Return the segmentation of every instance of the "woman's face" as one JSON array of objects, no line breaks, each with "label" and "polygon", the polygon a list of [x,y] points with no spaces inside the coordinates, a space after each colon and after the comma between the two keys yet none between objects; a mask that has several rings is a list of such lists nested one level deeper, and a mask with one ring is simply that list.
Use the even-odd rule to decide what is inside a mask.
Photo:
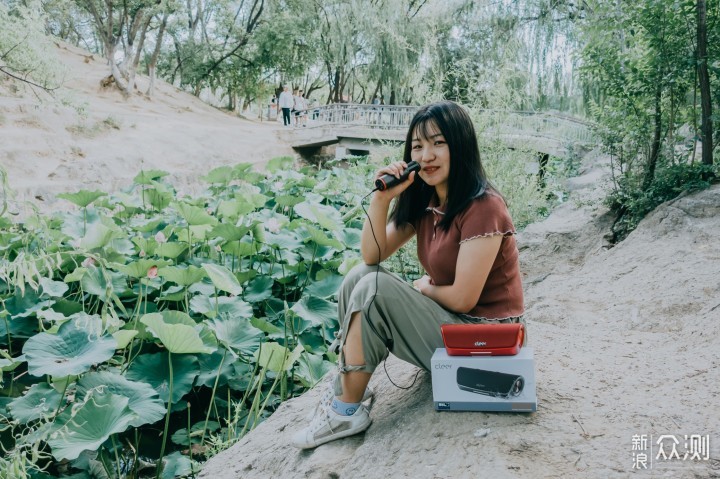
[{"label": "woman's face", "polygon": [[417,162],[421,165],[421,169],[419,173],[420,178],[430,186],[446,188],[450,170],[450,155],[449,146],[441,132],[433,122],[428,122],[427,124],[418,126],[412,136],[411,151],[411,159]]}]

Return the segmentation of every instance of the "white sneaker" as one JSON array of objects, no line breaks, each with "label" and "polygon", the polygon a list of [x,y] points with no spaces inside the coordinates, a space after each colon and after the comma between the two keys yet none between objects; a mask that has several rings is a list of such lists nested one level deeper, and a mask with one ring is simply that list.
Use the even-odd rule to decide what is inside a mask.
[{"label": "white sneaker", "polygon": [[[305,418],[307,421],[311,421],[317,411],[317,408],[324,406],[330,407],[333,399],[335,397],[334,388],[334,375],[333,377],[322,386],[326,388],[325,392],[321,396],[319,402],[315,409],[308,413]],[[360,403],[366,403],[368,400],[374,400],[374,390],[369,386],[367,386],[361,399]],[[372,405],[372,401],[367,405],[368,409]]]},{"label": "white sneaker", "polygon": [[361,432],[367,429],[370,425],[372,421],[366,407],[360,404],[354,414],[350,416],[342,416],[335,413],[329,406],[321,405],[316,409],[316,413],[309,425],[304,429],[296,433],[292,439],[292,445],[301,449],[310,449],[334,440],[350,436]]}]

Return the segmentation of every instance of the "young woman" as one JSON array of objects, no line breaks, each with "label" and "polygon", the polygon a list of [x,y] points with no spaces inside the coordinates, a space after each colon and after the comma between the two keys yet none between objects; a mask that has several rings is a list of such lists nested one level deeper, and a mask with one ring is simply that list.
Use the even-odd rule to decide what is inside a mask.
[{"label": "young woman", "polygon": [[[443,346],[439,325],[446,323],[517,322],[523,313],[523,297],[514,227],[504,200],[489,183],[482,165],[474,127],[466,110],[454,102],[444,101],[422,107],[413,118],[408,131],[403,160],[378,170],[376,178],[389,173],[399,178],[411,160],[418,162],[422,168],[398,186],[373,193],[361,237],[361,252],[364,263],[353,269],[345,279],[339,293],[339,319],[342,328],[339,335],[339,373],[335,378],[333,387],[324,394],[309,425],[293,437],[293,445],[305,449],[364,431],[372,423],[364,403],[373,393],[367,386],[373,372],[390,351],[399,358],[428,370],[434,350]],[[416,234],[418,257],[427,274],[414,282],[414,287],[378,265],[393,254]],[[388,222],[388,213],[392,199],[396,201]]]}]

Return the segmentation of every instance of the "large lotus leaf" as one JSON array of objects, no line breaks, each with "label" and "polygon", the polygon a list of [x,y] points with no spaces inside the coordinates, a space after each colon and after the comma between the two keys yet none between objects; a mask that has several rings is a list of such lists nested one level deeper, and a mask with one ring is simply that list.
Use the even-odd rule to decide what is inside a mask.
[{"label": "large lotus leaf", "polygon": [[201,242],[207,240],[210,232],[212,229],[212,225],[208,224],[203,224],[201,225],[193,225],[189,226],[189,233],[187,228],[183,228],[177,231],[176,234],[179,241],[187,243],[196,242]]},{"label": "large lotus leaf", "polygon": [[51,447],[53,456],[58,460],[66,459],[71,460],[76,458],[85,450],[95,450],[113,434],[125,431],[135,418],[135,414],[128,408],[128,398],[109,393],[95,393],[78,409],[66,408],[56,420],[54,430],[47,442]]},{"label": "large lotus leaf", "polygon": [[344,226],[342,220],[341,213],[331,206],[315,203],[309,201],[305,201],[294,206],[294,210],[299,216],[319,225],[323,228],[333,231],[341,229]]},{"label": "large lotus leaf", "polygon": [[295,251],[303,246],[303,242],[292,232],[285,232],[277,234],[267,232],[265,235],[265,243],[279,249],[280,252],[287,251]]},{"label": "large lotus leaf", "polygon": [[134,338],[138,335],[139,331],[135,330],[120,330],[111,334],[116,339],[117,343],[117,349],[120,350],[125,349]]},{"label": "large lotus leaf", "polygon": [[[221,387],[228,383],[229,378],[233,376],[234,372],[233,366],[234,358],[232,355],[226,355],[224,362],[223,359],[223,352],[217,351],[211,354],[201,355],[198,359],[199,374],[197,379],[196,386],[205,386],[211,388],[214,386],[217,375],[219,374],[218,386]],[[220,367],[222,361],[222,369]]]},{"label": "large lotus leaf", "polygon": [[[251,204],[256,208],[261,208],[269,201],[269,197],[255,191],[246,191],[240,194],[240,196],[243,199],[247,201]],[[254,190],[259,190],[256,186]]]},{"label": "large lotus leaf", "polygon": [[321,246],[329,246],[341,252],[345,248],[342,243],[325,232],[308,224],[298,229],[298,233],[305,241],[309,240],[314,242]]},{"label": "large lotus leaf", "polygon": [[89,225],[100,222],[100,217],[98,213],[94,208],[84,210],[84,212],[74,212],[59,214],[57,218],[61,219],[60,230],[63,234],[72,238],[78,240],[85,234]]},{"label": "large lotus leaf", "polygon": [[175,354],[198,353],[209,353],[214,350],[206,346],[203,342],[195,328],[184,324],[169,324],[164,321],[162,315],[157,313],[143,315],[140,320],[154,336],[158,338],[168,351]]},{"label": "large lotus leaf", "polygon": [[157,245],[156,252],[157,255],[166,258],[175,259],[182,254],[188,247],[188,243],[167,242],[169,243],[161,243]]},{"label": "large lotus leaf", "polygon": [[226,296],[212,297],[199,295],[192,298],[190,302],[190,306],[191,310],[210,318],[216,317],[216,300],[217,302],[217,313],[221,316],[226,315],[233,318],[247,318],[252,317],[253,313],[252,306],[248,303],[244,301],[239,297],[230,297]]},{"label": "large lotus leaf", "polygon": [[171,202],[173,198],[173,194],[169,191],[164,188],[156,186],[155,188],[151,188],[144,190],[142,194],[144,195],[145,201],[149,203],[155,210],[160,211],[166,208]]},{"label": "large lotus leaf", "polygon": [[183,428],[176,431],[171,437],[172,442],[179,445],[189,446],[191,442],[194,444],[199,444],[204,430],[211,433],[220,429],[221,428],[221,424],[215,421],[208,421],[206,424],[205,421],[201,421],[191,426],[189,435],[187,428]]},{"label": "large lotus leaf", "polygon": [[282,207],[291,207],[296,205],[305,199],[302,197],[290,195],[279,195],[274,198],[276,204]]},{"label": "large lotus leaf", "polygon": [[14,358],[5,350],[0,350],[0,371],[8,372],[16,369],[17,367],[25,362],[25,358],[24,355],[20,355]]},{"label": "large lotus leaf", "polygon": [[186,313],[181,311],[173,310],[165,310],[159,313],[162,317],[163,321],[168,324],[183,324],[195,328],[198,324]]},{"label": "large lotus leaf", "polygon": [[122,296],[127,290],[127,286],[125,276],[118,272],[110,270],[103,270],[97,267],[88,269],[80,281],[84,292],[98,296],[102,301],[106,301],[110,298],[108,295],[108,288],[111,294]]},{"label": "large lotus leaf", "polygon": [[336,233],[337,237],[347,248],[356,250],[360,250],[361,234],[361,230],[354,228],[345,228],[340,231]]},{"label": "large lotus leaf", "polygon": [[247,355],[257,350],[264,336],[263,332],[251,325],[247,319],[235,317],[224,316],[207,321],[208,327],[215,332],[218,341],[227,347],[235,350],[243,354]]},{"label": "large lotus leaf", "polygon": [[80,207],[85,207],[92,203],[99,198],[107,195],[108,194],[100,191],[93,191],[81,190],[75,193],[61,193],[57,195],[56,194],[57,198],[65,199],[75,204]]},{"label": "large lotus leaf", "polygon": [[50,297],[62,297],[69,288],[64,282],[54,281],[48,278],[40,278],[39,282],[41,287],[42,287],[43,295]]},{"label": "large lotus leaf", "polygon": [[284,330],[270,322],[266,319],[262,318],[253,317],[250,322],[255,327],[268,334],[268,338],[276,339],[285,337]]},{"label": "large lotus leaf", "polygon": [[163,217],[155,217],[147,218],[141,217],[139,218],[133,218],[129,223],[130,227],[135,231],[143,233],[147,233],[155,231],[158,226],[163,222]]},{"label": "large lotus leaf", "polygon": [[255,254],[260,247],[257,243],[253,242],[250,243],[238,241],[231,241],[222,246],[222,250],[226,253],[239,257],[249,256]]},{"label": "large lotus leaf", "polygon": [[152,184],[153,181],[169,175],[169,172],[162,170],[154,169],[149,170],[142,170],[133,180],[134,183],[140,185],[147,185]]},{"label": "large lotus leaf", "polygon": [[[169,398],[170,373],[167,352],[140,355],[133,361],[126,374],[127,379],[134,381],[140,381],[148,383],[158,392],[160,399],[167,403]],[[178,401],[191,390],[198,373],[198,359],[191,355],[172,355],[173,383],[172,405]]]},{"label": "large lotus leaf", "polygon": [[200,471],[200,466],[186,456],[183,455],[178,451],[168,455],[163,458],[163,468],[160,477],[162,479],[174,479],[177,477],[184,477],[193,476]]},{"label": "large lotus leaf", "polygon": [[272,277],[266,276],[258,276],[250,281],[244,291],[244,300],[251,302],[259,302],[269,298],[272,296],[272,288],[274,281]]},{"label": "large lotus leaf", "polygon": [[339,289],[344,278],[338,275],[330,274],[323,279],[312,283],[304,290],[309,295],[321,298],[328,298],[335,295]]},{"label": "large lotus leaf", "polygon": [[57,334],[40,333],[28,339],[23,348],[23,352],[28,363],[28,372],[35,376],[49,375],[59,377],[78,375],[87,371],[94,365],[103,363],[112,357],[117,346],[117,342],[112,336],[90,337],[86,331],[77,328],[73,319],[60,326]]},{"label": "large lotus leaf", "polygon": [[232,272],[223,266],[211,263],[206,263],[202,265],[215,287],[220,290],[234,295],[238,295],[242,293],[242,288],[237,279]]},{"label": "large lotus leaf", "polygon": [[88,270],[87,268],[81,266],[76,268],[65,276],[64,281],[66,283],[68,283],[80,281]]},{"label": "large lotus leaf", "polygon": [[235,177],[235,172],[233,168],[229,166],[220,166],[209,171],[206,176],[201,177],[200,179],[209,183],[214,184],[220,184],[224,185],[232,181]]},{"label": "large lotus leaf", "polygon": [[[24,294],[18,289],[15,290],[15,294],[4,302],[4,306],[12,318],[22,318],[30,316],[45,308],[53,305],[55,300],[41,300],[39,294],[32,289],[28,288]],[[10,328],[12,332],[12,324]]]},{"label": "large lotus leaf", "polygon": [[182,286],[189,286],[203,279],[206,275],[205,270],[191,265],[187,267],[170,266],[159,269],[158,274],[165,279],[176,283]]},{"label": "large lotus leaf", "polygon": [[8,336],[14,340],[28,338],[37,333],[38,323],[37,319],[31,318],[20,317],[13,319],[7,319],[7,326],[5,321],[0,315],[0,344],[4,345],[8,343]]},{"label": "large lotus leaf", "polygon": [[218,217],[234,221],[238,218],[246,215],[252,212],[256,208],[249,202],[242,199],[236,199],[232,200],[223,200],[218,204],[217,213]]},{"label": "large lotus leaf", "polygon": [[122,237],[123,233],[116,228],[110,227],[100,222],[98,223],[88,224],[86,234],[80,239],[80,247],[85,250],[91,250],[104,247],[110,243],[113,239]]},{"label": "large lotus leaf", "polygon": [[137,415],[131,420],[130,425],[136,427],[157,422],[165,416],[166,409],[156,390],[149,384],[140,380],[131,381],[121,375],[106,371],[100,372],[90,372],[81,378],[77,385],[76,397],[83,400],[88,391],[96,388],[100,391],[107,392],[128,398],[128,408]]},{"label": "large lotus leaf", "polygon": [[171,262],[162,260],[152,259],[141,259],[127,264],[112,263],[111,266],[118,271],[132,278],[136,279],[146,277],[149,270],[154,266],[159,268],[167,266],[171,264]]},{"label": "large lotus leaf", "polygon": [[50,416],[56,412],[61,400],[61,395],[52,387],[44,382],[39,384],[35,384],[23,395],[13,400],[8,406],[8,408],[13,418],[24,424],[37,419]]},{"label": "large lotus leaf", "polygon": [[298,365],[294,371],[296,377],[300,379],[304,387],[310,388],[314,386],[331,370],[336,366],[333,363],[324,359],[323,356],[304,352],[300,357],[298,361]]},{"label": "large lotus leaf", "polygon": [[282,156],[270,159],[267,163],[265,169],[271,173],[275,173],[281,170],[287,170],[292,168],[295,161],[293,157],[289,156]]},{"label": "large lotus leaf", "polygon": [[138,250],[144,252],[146,255],[151,256],[155,254],[155,251],[158,245],[157,241],[153,238],[145,238],[141,236],[134,236],[131,241],[136,245]]},{"label": "large lotus leaf", "polygon": [[311,322],[314,326],[319,326],[324,324],[329,325],[333,325],[337,320],[337,305],[323,299],[312,296],[307,296],[292,306],[292,311],[302,318]]},{"label": "large lotus leaf", "polygon": [[261,348],[254,355],[256,360],[259,365],[271,371],[278,372],[289,370],[302,354],[304,350],[302,346],[298,345],[292,352],[286,347],[274,342],[263,343]]},{"label": "large lotus leaf", "polygon": [[214,217],[210,215],[202,208],[179,202],[177,202],[172,205],[186,221],[190,225],[214,225],[218,223],[218,220]]},{"label": "large lotus leaf", "polygon": [[231,224],[223,223],[217,225],[210,231],[209,235],[214,238],[220,237],[228,241],[234,241],[239,240],[245,236],[252,228],[245,226],[236,226]]}]

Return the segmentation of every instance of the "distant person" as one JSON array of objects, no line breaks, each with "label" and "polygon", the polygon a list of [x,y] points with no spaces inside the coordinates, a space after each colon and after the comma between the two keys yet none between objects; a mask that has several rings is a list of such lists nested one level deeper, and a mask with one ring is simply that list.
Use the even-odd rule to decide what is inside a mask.
[{"label": "distant person", "polygon": [[285,85],[279,97],[278,102],[281,109],[282,109],[283,121],[284,126],[291,126],[291,110],[294,104],[293,97],[291,93],[288,85]]},{"label": "distant person", "polygon": [[[389,353],[429,371],[431,357],[437,348],[443,347],[440,326],[447,323],[518,323],[524,311],[523,294],[514,226],[504,198],[489,182],[482,164],[475,128],[465,108],[453,102],[444,101],[421,107],[411,121],[406,138],[403,159],[377,170],[375,178],[388,174],[398,177],[412,160],[422,168],[394,187],[373,193],[362,230],[360,249],[363,261],[347,274],[338,292],[338,310],[340,330],[334,352],[338,354],[338,370],[333,382],[322,395],[309,426],[293,435],[292,445],[306,450],[366,430],[372,421],[364,403],[374,394],[367,387],[372,374]],[[415,287],[378,265],[415,236],[418,258],[427,274],[414,282]],[[395,412],[401,417],[405,412],[400,410]],[[392,444],[392,437],[382,438]]]},{"label": "distant person", "polygon": [[380,104],[380,100],[376,95],[372,100],[371,104],[372,103],[374,105],[378,105]]},{"label": "distant person", "polygon": [[301,123],[304,128],[306,126],[307,116],[307,111],[308,107],[306,99],[304,98],[304,94],[303,90],[298,90],[297,93],[294,97],[294,104],[295,126],[298,127]]},{"label": "distant person", "polygon": [[291,110],[291,114],[293,119],[293,124],[296,128],[298,125],[298,112],[299,98],[298,100],[299,94],[299,89],[294,89],[293,92],[293,105]]}]

